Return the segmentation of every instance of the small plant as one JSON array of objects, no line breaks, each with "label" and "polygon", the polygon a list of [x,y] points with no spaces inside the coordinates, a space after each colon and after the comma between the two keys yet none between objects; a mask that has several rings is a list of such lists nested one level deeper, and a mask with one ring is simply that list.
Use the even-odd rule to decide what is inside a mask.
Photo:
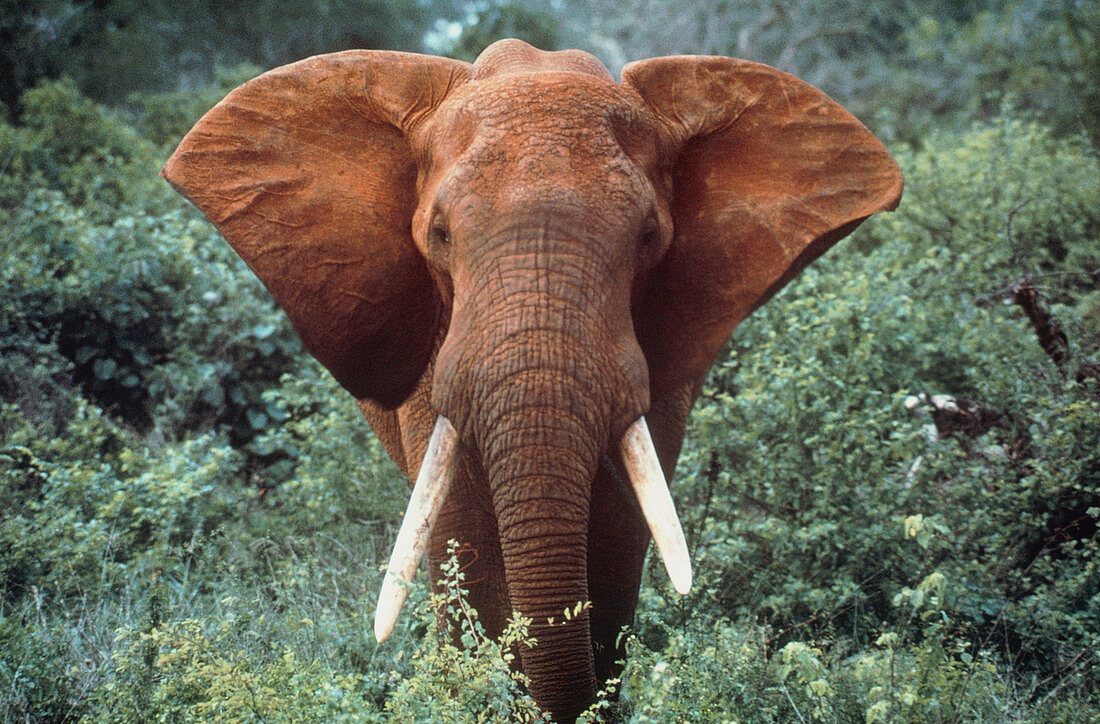
[{"label": "small plant", "polygon": [[153,721],[304,722],[308,721],[345,722],[379,721],[376,710],[362,695],[362,675],[334,672],[319,660],[303,661],[293,649],[280,650],[273,644],[242,648],[233,645],[235,620],[224,621],[211,633],[206,622],[188,619],[156,626],[147,632],[126,628],[119,631],[113,661],[114,675],[97,694],[98,704],[90,721],[135,723]]},{"label": "small plant", "polygon": [[463,550],[456,540],[448,543],[448,557],[441,567],[440,592],[431,596],[431,608],[435,613],[429,624],[428,633],[414,657],[413,674],[398,685],[386,704],[386,709],[396,722],[542,722],[550,720],[525,691],[529,679],[514,667],[517,649],[538,645],[527,633],[531,620],[514,613],[498,640],[489,639],[476,611],[467,601],[462,587],[465,577],[459,557]]}]

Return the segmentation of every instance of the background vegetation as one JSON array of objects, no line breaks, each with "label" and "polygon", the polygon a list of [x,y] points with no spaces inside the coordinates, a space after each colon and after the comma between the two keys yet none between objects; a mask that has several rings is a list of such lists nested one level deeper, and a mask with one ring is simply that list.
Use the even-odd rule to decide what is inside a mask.
[{"label": "background vegetation", "polygon": [[[506,661],[527,638],[520,620],[504,642],[487,641],[464,607],[454,569],[447,594],[431,602],[423,584],[390,643],[377,647],[370,636],[374,596],[406,497],[405,486],[351,403],[306,355],[266,293],[206,222],[154,175],[176,141],[224,92],[264,68],[312,53],[356,46],[446,52],[469,59],[501,34],[594,51],[615,70],[628,59],[677,52],[719,52],[768,62],[815,82],[857,112],[892,147],[907,178],[902,209],[871,221],[740,328],[693,415],[675,492],[694,554],[697,588],[680,600],[656,574],[644,585],[619,707],[629,721],[1095,721],[1100,707],[1100,371],[1100,171],[1097,167],[1100,8],[1092,1],[977,0],[886,5],[843,0],[814,3],[627,0],[607,5],[568,0],[248,3],[25,0],[0,3],[0,610],[0,721],[437,721],[539,719]],[[433,606],[463,631],[467,649],[448,647]]]}]

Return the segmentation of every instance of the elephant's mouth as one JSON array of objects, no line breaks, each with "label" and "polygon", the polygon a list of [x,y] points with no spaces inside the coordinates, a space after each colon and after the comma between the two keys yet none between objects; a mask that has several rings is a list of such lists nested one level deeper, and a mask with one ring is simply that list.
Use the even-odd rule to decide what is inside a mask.
[{"label": "elephant's mouth", "polygon": [[[407,595],[407,587],[427,549],[432,529],[452,482],[459,444],[455,427],[441,414],[437,420],[394,546],[378,600],[375,619],[375,635],[378,642],[384,642],[391,634]],[[683,532],[644,417],[639,417],[625,432],[620,442],[620,450],[631,485],[674,587],[681,594],[688,593],[692,582],[691,562]]]}]

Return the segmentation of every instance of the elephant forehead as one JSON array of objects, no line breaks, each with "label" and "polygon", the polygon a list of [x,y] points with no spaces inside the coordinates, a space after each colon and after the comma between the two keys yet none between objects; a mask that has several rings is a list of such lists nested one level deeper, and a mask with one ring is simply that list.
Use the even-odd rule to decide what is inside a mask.
[{"label": "elephant forehead", "polygon": [[560,72],[539,72],[490,78],[468,84],[440,107],[435,126],[441,133],[465,135],[470,143],[476,139],[504,146],[530,144],[552,146],[597,148],[606,146],[637,145],[638,140],[653,135],[656,121],[645,105],[630,89],[617,83],[576,73]]},{"label": "elephant forehead", "polygon": [[447,196],[464,198],[474,210],[489,202],[485,208],[500,212],[507,208],[529,207],[544,202],[560,210],[574,207],[579,210],[595,205],[607,214],[627,212],[644,203],[649,186],[643,171],[623,150],[611,134],[593,129],[548,129],[510,128],[484,134],[472,143],[448,173]]},{"label": "elephant forehead", "polygon": [[594,197],[616,192],[636,195],[646,188],[640,176],[649,175],[656,164],[655,119],[630,90],[618,84],[571,73],[540,73],[527,76],[511,75],[470,84],[462,95],[451,100],[437,117],[429,154],[436,173],[443,173],[466,189],[474,187],[493,196],[511,188],[510,195],[550,184]]}]

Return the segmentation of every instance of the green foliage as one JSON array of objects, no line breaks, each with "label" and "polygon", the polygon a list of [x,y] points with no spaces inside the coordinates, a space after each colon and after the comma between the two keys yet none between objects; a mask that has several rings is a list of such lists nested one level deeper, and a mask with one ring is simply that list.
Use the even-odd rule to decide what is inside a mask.
[{"label": "green foliage", "polygon": [[1065,292],[1078,294],[1092,287],[1091,273],[1100,265],[1100,242],[1096,239],[1100,218],[1093,201],[1100,190],[1095,161],[1087,157],[1078,143],[1058,138],[1033,121],[1015,119],[1007,112],[994,123],[973,127],[959,143],[955,134],[934,132],[925,140],[926,151],[899,153],[906,176],[906,204],[876,227],[875,237],[883,239],[906,231],[914,236],[913,251],[943,248],[954,265],[947,280],[961,282],[963,291],[974,293],[979,285],[1028,274],[1048,274],[1043,282],[1059,302],[1066,301]]},{"label": "green foliage", "polygon": [[[36,86],[23,96],[23,110],[18,127],[0,124],[0,156],[4,161],[5,182],[0,197],[4,211],[9,212],[29,195],[50,189],[92,221],[102,223],[114,218],[120,206],[137,197],[151,206],[163,204],[169,197],[163,189],[148,189],[142,182],[155,162],[153,146],[128,125],[121,113],[97,104],[84,97],[73,82],[68,79]],[[134,192],[144,190],[140,197]]]},{"label": "green foliage", "polygon": [[[0,345],[6,350],[0,369],[48,351],[52,368],[68,375],[92,400],[136,429],[156,426],[167,435],[214,424],[229,425],[236,442],[245,442],[270,425],[275,412],[259,399],[300,351],[299,343],[260,285],[217,234],[155,176],[162,154],[117,114],[83,98],[70,82],[47,83],[26,94],[21,127],[0,124],[0,157],[7,161],[0,201],[0,229],[8,259],[0,274]],[[16,388],[38,383],[13,378],[6,399],[27,395]]]},{"label": "green foliage", "polygon": [[93,668],[79,633],[70,619],[46,619],[51,604],[41,591],[33,591],[33,600],[27,608],[26,616],[13,615],[7,606],[0,610],[0,682],[5,693],[0,699],[0,721],[72,721],[87,711],[88,675]]},{"label": "green foliage", "polygon": [[[717,366],[691,423],[679,474],[698,575],[694,607],[765,622],[775,630],[775,645],[822,637],[862,648],[888,630],[904,631],[911,646],[907,667],[960,667],[969,686],[999,698],[994,682],[1055,666],[1066,685],[1096,697],[1097,594],[1096,575],[1100,425],[1095,392],[1073,380],[1072,370],[1060,370],[1044,355],[1023,313],[1004,302],[1011,281],[1028,275],[1040,285],[1079,357],[1093,352],[1100,337],[1089,310],[1100,264],[1100,172],[1080,147],[1027,122],[1003,120],[962,135],[935,134],[920,152],[898,154],[908,181],[903,207],[818,263],[739,329],[727,361]],[[922,392],[956,394],[1004,412],[1008,423],[982,437],[928,440],[927,420],[910,416],[902,403],[905,396]],[[950,651],[961,640],[971,649],[968,655],[993,667],[988,676]],[[933,599],[944,622],[933,628],[922,616]],[[994,716],[960,712],[957,699],[944,719]],[[1027,695],[1041,701],[1046,691],[1038,684]]]},{"label": "green foliage", "polygon": [[[886,629],[854,651],[851,639],[828,637],[820,641],[794,639],[779,647],[775,634],[751,622],[735,623],[700,612],[675,629],[664,629],[664,644],[653,648],[642,643],[646,633],[630,638],[623,704],[630,722],[696,721],[703,722],[825,722],[829,721],[906,722],[1003,721],[1008,714],[1016,721],[1094,722],[1091,705],[1097,694],[1087,689],[1087,677],[1066,677],[1060,682],[1064,689],[1043,689],[1018,677],[1012,666],[988,649],[976,648],[942,604],[953,594],[953,584],[933,573],[915,588],[928,594],[914,607],[915,596],[905,596],[896,600],[903,634]],[[643,599],[643,610],[654,603]]]},{"label": "green foliage", "polygon": [[[388,671],[399,670],[400,651],[365,644],[366,618],[378,586],[377,562],[385,559],[394,530],[383,505],[365,520],[370,503],[391,495],[397,520],[404,492],[391,464],[372,466],[353,446],[362,441],[365,424],[354,406],[304,408],[304,399],[336,398],[334,382],[314,376],[286,381],[289,434],[333,436],[331,459],[321,448],[288,462],[286,476],[306,483],[326,474],[348,482],[313,500],[320,483],[282,485],[277,493],[240,484],[248,457],[213,435],[151,446],[70,391],[63,427],[44,437],[15,403],[0,407],[0,573],[0,685],[7,693],[0,708],[0,719],[56,720],[82,713],[94,721],[144,721],[155,711],[158,720],[203,720],[215,715],[270,718],[271,712],[289,712],[285,721],[363,719],[358,713],[377,711],[391,684]],[[419,625],[414,617],[393,637],[400,646]],[[268,467],[251,473],[273,484]]]},{"label": "green foliage", "polygon": [[549,721],[523,689],[528,679],[513,668],[518,649],[538,645],[526,632],[531,621],[515,613],[498,640],[488,638],[475,610],[465,600],[462,589],[464,577],[459,558],[459,543],[451,541],[448,549],[449,559],[441,568],[440,592],[431,597],[431,607],[435,612],[423,642],[414,655],[412,674],[398,685],[385,706],[394,722],[534,722]]},{"label": "green foliage", "polygon": [[[413,593],[410,615],[429,630],[413,656],[407,674],[402,678],[403,663],[347,673],[323,659],[305,660],[292,643],[277,643],[256,632],[266,626],[267,613],[256,615],[263,600],[242,601],[231,596],[219,599],[215,617],[161,621],[164,590],[153,590],[149,616],[141,626],[126,625],[116,632],[108,680],[93,693],[88,720],[117,722],[222,720],[247,722],[258,721],[535,722],[548,720],[522,688],[527,680],[511,668],[518,649],[536,644],[527,634],[528,620],[515,616],[498,641],[489,640],[464,596],[457,545],[452,544],[450,561],[444,565],[441,592],[426,599],[419,590]],[[312,636],[331,622],[304,617],[291,624],[294,639]],[[381,707],[378,686],[390,689]]]},{"label": "green foliage", "polygon": [[[287,419],[280,400],[263,398],[301,351],[286,321],[251,274],[210,227],[155,176],[163,155],[128,123],[125,116],[84,99],[70,82],[44,84],[26,95],[20,127],[0,123],[0,235],[5,253],[0,277],[0,609],[6,643],[0,678],[5,695],[0,719],[61,719],[80,709],[104,672],[113,645],[106,633],[122,624],[157,570],[181,583],[201,569],[209,586],[226,548],[217,540],[222,526],[240,525],[262,501],[261,490],[240,485],[243,474],[262,472],[268,460],[256,452],[235,449]],[[328,426],[348,439],[362,439],[363,421],[353,410],[357,436],[344,433],[333,419]],[[319,395],[334,395],[309,367]],[[196,594],[183,584],[180,596]]]},{"label": "green foliage", "polygon": [[1077,121],[1087,133],[1094,154],[1100,152],[1100,81],[1094,71],[1100,67],[1100,4],[1093,2],[1082,2],[1075,5],[1067,3],[1064,10],[1066,27],[1072,39],[1071,51],[1074,61],[1070,67],[1070,82],[1079,100]]},{"label": "green foliage", "polygon": [[0,684],[7,694],[0,708],[0,719],[63,719],[83,709],[88,691],[98,676],[107,629],[125,612],[132,587],[161,569],[185,572],[216,530],[242,504],[242,488],[228,483],[237,474],[239,455],[208,437],[161,449],[139,448],[108,418],[84,400],[69,401],[65,423],[46,437],[28,423],[17,404],[0,405],[0,534],[0,636],[4,641],[0,667]]},{"label": "green foliage", "polygon": [[241,501],[225,483],[237,473],[236,454],[229,449],[212,446],[210,438],[199,438],[157,455],[125,448],[112,455],[99,440],[117,444],[118,440],[93,411],[79,408],[72,424],[61,435],[100,448],[88,456],[99,463],[88,465],[79,447],[71,452],[82,456],[66,460],[54,449],[52,459],[41,459],[31,448],[19,444],[19,435],[0,453],[4,478],[3,497],[7,514],[0,526],[0,581],[6,596],[34,585],[61,597],[74,596],[124,577],[139,553],[141,566],[167,566],[180,548],[194,547],[227,517],[229,509]]},{"label": "green foliage", "polygon": [[925,10],[902,32],[904,50],[891,58],[889,75],[882,78],[876,89],[870,89],[867,117],[881,119],[881,131],[916,142],[935,128],[963,120],[990,119],[998,113],[1001,102],[1008,98],[1020,108],[1040,113],[1060,136],[1085,131],[1096,149],[1096,72],[1100,39],[1100,10],[1095,2],[1043,2],[1039,0],[1012,0],[987,3],[979,11],[955,17]]},{"label": "green foliage", "polygon": [[[277,426],[272,427],[250,445],[248,450],[257,456],[275,458],[284,463],[266,466],[261,472],[261,487],[279,487],[289,507],[297,509],[293,515],[319,515],[314,524],[322,529],[339,515],[366,516],[371,514],[387,518],[399,518],[404,511],[403,499],[408,485],[378,439],[370,431],[353,399],[342,392],[316,361],[310,361],[295,375],[283,376],[280,386],[264,392],[263,401],[272,409],[282,411]],[[376,493],[378,485],[391,485],[386,498],[395,498],[391,506],[384,500],[370,500],[367,494]]]},{"label": "green foliage", "polygon": [[159,625],[144,633],[126,628],[118,631],[113,664],[115,676],[97,693],[95,713],[86,720],[108,722],[184,722],[217,720],[231,722],[364,722],[381,721],[370,701],[363,698],[363,675],[335,672],[318,660],[302,661],[293,649],[280,649],[261,641],[246,649],[236,648],[239,620],[223,620],[214,631],[206,631],[211,622],[188,620]]},{"label": "green foliage", "polygon": [[526,4],[493,0],[484,0],[467,5],[467,14],[459,35],[451,44],[442,49],[452,57],[472,62],[487,46],[500,39],[517,38],[525,41],[542,50],[555,50],[559,48],[561,41],[557,23],[552,15],[533,9]]},{"label": "green foliage", "polygon": [[[658,649],[644,646],[637,636],[628,640],[628,667],[624,675],[623,706],[632,712],[631,720],[637,722],[692,721],[721,721],[725,718],[747,716],[743,721],[776,721],[782,704],[769,678],[766,647],[759,631],[753,627],[739,628],[726,621],[714,622],[708,625],[696,618],[690,630],[666,631],[667,643]],[[643,612],[646,605],[643,594]]]},{"label": "green foliage", "polygon": [[0,6],[0,68],[0,102],[14,107],[20,94],[44,78],[72,77],[83,91],[100,101],[121,102],[137,91],[159,91],[200,86],[209,81],[217,68],[247,62],[269,68],[315,54],[357,47],[419,50],[429,8],[415,0],[301,0],[286,2],[260,0],[244,5],[206,0],[128,2],[124,0],[91,3],[86,0],[5,0]]}]

